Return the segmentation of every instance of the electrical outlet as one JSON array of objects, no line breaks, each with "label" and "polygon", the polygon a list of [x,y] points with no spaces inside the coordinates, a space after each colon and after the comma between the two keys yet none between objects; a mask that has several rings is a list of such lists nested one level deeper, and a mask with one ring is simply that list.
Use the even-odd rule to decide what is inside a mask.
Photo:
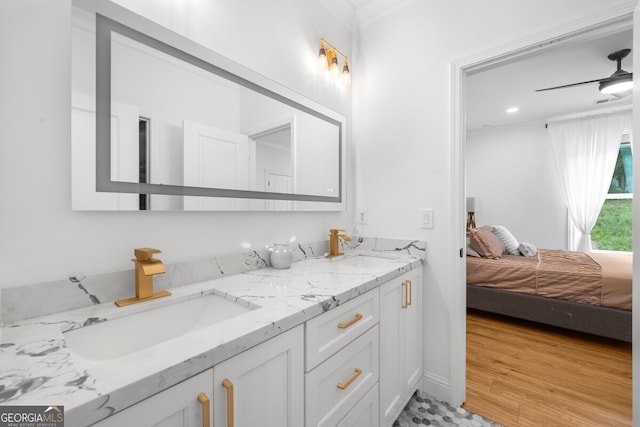
[{"label": "electrical outlet", "polygon": [[421,228],[424,229],[433,229],[434,227],[434,213],[432,208],[422,208],[424,209],[420,209],[421,223]]},{"label": "electrical outlet", "polygon": [[358,224],[364,225],[368,224],[368,209],[366,208],[359,208],[357,216],[357,220]]}]

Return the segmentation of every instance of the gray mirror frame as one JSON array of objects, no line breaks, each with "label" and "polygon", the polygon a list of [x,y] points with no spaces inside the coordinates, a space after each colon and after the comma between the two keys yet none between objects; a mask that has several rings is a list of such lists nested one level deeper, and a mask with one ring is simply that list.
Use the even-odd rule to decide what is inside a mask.
[{"label": "gray mirror frame", "polygon": [[[94,0],[75,0],[74,5],[96,14],[96,191],[101,192],[176,195],[271,200],[283,200],[332,203],[334,209],[343,210],[345,205],[345,117],[287,88],[198,44],[142,17],[114,3]],[[337,126],[339,141],[338,195],[334,196],[280,193],[240,190],[115,181],[111,180],[111,35],[113,31],[222,77]]]}]

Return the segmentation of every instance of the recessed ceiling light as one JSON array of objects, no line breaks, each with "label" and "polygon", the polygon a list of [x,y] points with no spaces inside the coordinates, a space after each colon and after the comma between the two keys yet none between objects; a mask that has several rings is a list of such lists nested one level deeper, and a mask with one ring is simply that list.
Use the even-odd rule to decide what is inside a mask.
[{"label": "recessed ceiling light", "polygon": [[507,113],[514,113],[520,110],[519,109],[518,107],[511,107],[506,110]]}]

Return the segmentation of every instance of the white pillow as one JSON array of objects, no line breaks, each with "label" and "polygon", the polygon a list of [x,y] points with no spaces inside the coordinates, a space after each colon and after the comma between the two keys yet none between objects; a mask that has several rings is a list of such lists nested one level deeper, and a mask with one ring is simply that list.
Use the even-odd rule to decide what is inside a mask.
[{"label": "white pillow", "polygon": [[505,247],[507,252],[511,255],[520,255],[519,248],[518,249],[519,243],[517,240],[507,228],[503,226],[492,226],[492,231],[498,238],[502,242]]},{"label": "white pillow", "polygon": [[519,252],[524,256],[530,257],[535,256],[537,252],[537,248],[532,244],[528,242],[521,242],[519,246]]}]

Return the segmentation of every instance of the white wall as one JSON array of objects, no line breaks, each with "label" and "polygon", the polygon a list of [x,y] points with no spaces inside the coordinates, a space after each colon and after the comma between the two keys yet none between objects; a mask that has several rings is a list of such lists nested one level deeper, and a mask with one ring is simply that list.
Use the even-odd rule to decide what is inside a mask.
[{"label": "white wall", "polygon": [[480,207],[476,215],[476,225],[481,226],[486,224],[506,226],[518,240],[530,242],[540,248],[557,249],[567,249],[567,211],[558,184],[550,141],[544,122],[536,121],[467,132],[466,149],[466,187],[467,195],[478,198]]},{"label": "white wall", "polygon": [[[70,28],[71,0],[6,0],[0,3],[0,170],[0,264],[2,268],[0,287],[6,287],[62,279],[70,275],[95,274],[133,268],[130,259],[134,247],[148,246],[162,249],[161,260],[172,262],[239,250],[241,242],[250,242],[257,248],[296,235],[299,241],[325,241],[330,227],[349,228],[354,212],[338,213],[160,212],[71,212],[70,151],[70,91],[71,49]],[[121,0],[122,4],[196,40],[219,53],[351,118],[351,91],[338,89],[317,74],[316,61],[319,39],[324,36],[349,54],[351,46],[351,29],[336,20],[320,1],[277,0],[273,1],[251,0],[182,1],[172,0],[145,1]],[[353,160],[348,152],[347,163]],[[354,193],[348,188],[348,197]]]},{"label": "white wall", "polygon": [[[354,113],[357,177],[357,205],[368,208],[370,218],[365,234],[427,239],[428,261],[425,271],[425,373],[428,390],[454,404],[460,403],[460,390],[451,390],[452,378],[460,378],[460,373],[452,368],[452,358],[461,359],[453,350],[464,353],[464,342],[452,343],[450,334],[458,320],[459,300],[452,266],[459,264],[458,245],[451,237],[452,175],[452,62],[520,41],[551,30],[560,35],[568,25],[584,19],[593,22],[602,18],[603,12],[622,5],[628,10],[636,2],[623,0],[523,0],[515,2],[510,0],[465,0],[427,1],[413,0],[374,21],[369,20],[358,28],[355,36],[356,48],[353,62]],[[418,208],[434,207],[434,230],[420,230]]]}]

